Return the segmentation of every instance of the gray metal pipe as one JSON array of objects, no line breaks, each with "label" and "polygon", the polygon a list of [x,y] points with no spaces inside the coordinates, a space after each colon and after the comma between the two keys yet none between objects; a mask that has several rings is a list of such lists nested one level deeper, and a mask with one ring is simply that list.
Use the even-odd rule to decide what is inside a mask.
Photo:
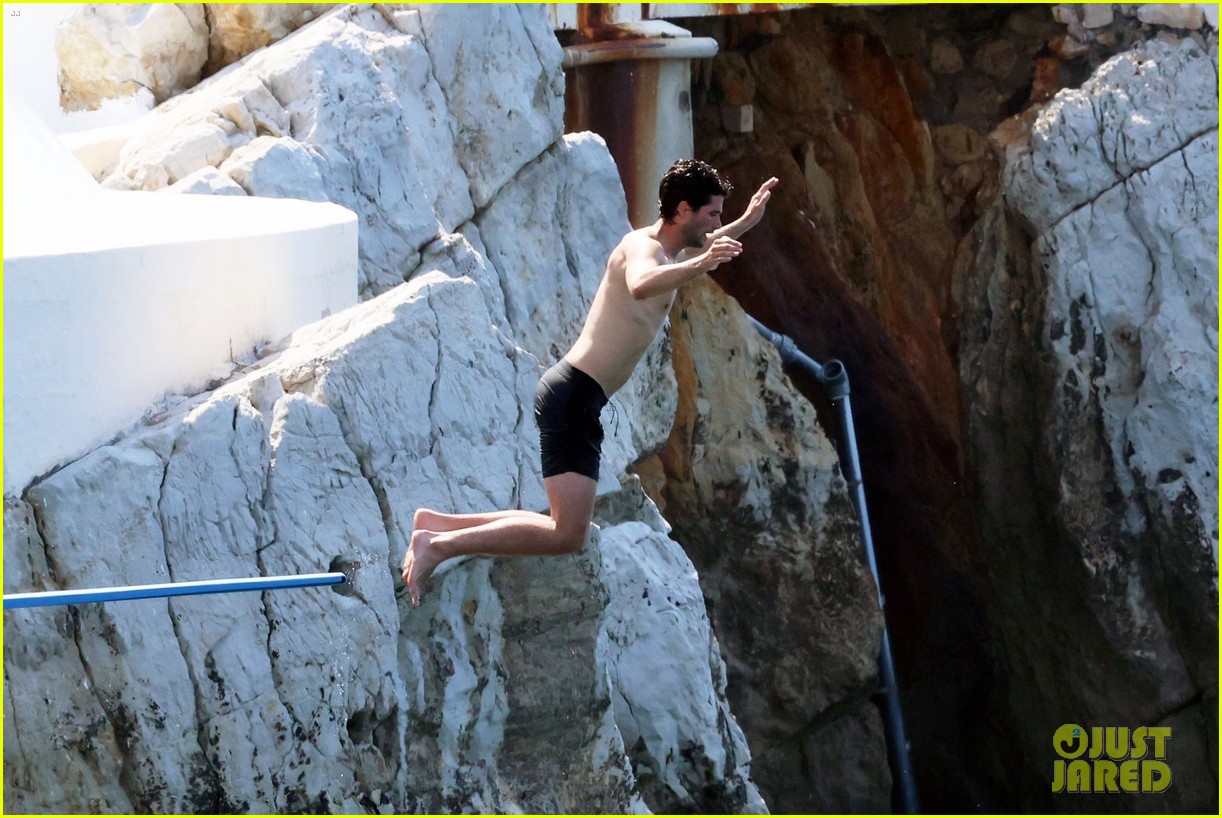
[{"label": "gray metal pipe", "polygon": [[774,332],[755,319],[748,316],[759,333],[776,347],[784,363],[808,374],[823,386],[838,411],[842,436],[841,455],[842,465],[859,517],[868,565],[876,584],[880,609],[884,612],[884,619],[879,662],[884,698],[883,712],[893,777],[900,788],[901,802],[906,813],[915,815],[919,809],[888,632],[885,619],[885,598],[882,592],[875,555],[856,443],[847,372],[841,361],[833,359],[821,364],[804,354],[788,336]]}]

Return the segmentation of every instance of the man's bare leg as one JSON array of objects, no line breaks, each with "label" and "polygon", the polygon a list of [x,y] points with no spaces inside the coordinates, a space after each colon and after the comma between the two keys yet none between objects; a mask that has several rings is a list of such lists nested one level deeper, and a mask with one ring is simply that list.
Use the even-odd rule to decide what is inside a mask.
[{"label": "man's bare leg", "polygon": [[507,557],[564,555],[579,550],[584,542],[592,515],[597,483],[594,479],[570,471],[544,480],[549,499],[551,516],[529,512],[494,512],[487,515],[488,521],[470,527],[440,531],[418,528],[414,533],[403,564],[402,577],[409,587],[414,605],[419,605],[422,586],[442,562],[459,556],[472,555]]},{"label": "man's bare leg", "polygon": [[536,512],[521,510],[509,510],[467,514],[449,514],[426,508],[420,508],[415,512],[413,520],[413,531],[422,529],[437,532],[454,531],[486,524],[495,520],[518,516],[533,516]]}]

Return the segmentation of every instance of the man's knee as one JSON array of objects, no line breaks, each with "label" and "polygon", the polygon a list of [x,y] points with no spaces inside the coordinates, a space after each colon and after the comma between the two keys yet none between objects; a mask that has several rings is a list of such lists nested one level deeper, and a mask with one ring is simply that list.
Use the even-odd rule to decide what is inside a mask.
[{"label": "man's knee", "polygon": [[579,552],[583,547],[585,543],[588,531],[588,525],[580,528],[572,528],[558,532],[557,551],[559,554],[568,555]]}]

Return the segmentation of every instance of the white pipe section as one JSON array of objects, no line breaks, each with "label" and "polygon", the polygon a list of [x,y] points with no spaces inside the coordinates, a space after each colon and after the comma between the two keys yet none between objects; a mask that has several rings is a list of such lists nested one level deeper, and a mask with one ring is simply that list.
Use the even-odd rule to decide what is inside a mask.
[{"label": "white pipe section", "polygon": [[632,60],[698,59],[712,57],[717,53],[718,45],[715,39],[706,37],[668,38],[659,37],[586,43],[566,47],[563,51],[562,65],[566,69],[584,65]]}]

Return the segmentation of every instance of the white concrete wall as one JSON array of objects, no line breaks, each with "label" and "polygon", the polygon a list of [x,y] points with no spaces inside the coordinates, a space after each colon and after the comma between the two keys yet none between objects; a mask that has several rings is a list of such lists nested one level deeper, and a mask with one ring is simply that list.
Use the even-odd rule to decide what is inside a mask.
[{"label": "white concrete wall", "polygon": [[166,393],[195,391],[228,369],[227,362],[357,301],[357,221],[355,213],[337,205],[290,200],[156,193],[103,191],[19,98],[6,96],[4,141],[4,493],[19,493],[33,478],[96,447],[135,422]]},{"label": "white concrete wall", "polygon": [[284,337],[297,328],[356,302],[356,216],[336,205],[265,199],[133,193],[102,193],[96,210],[69,208],[55,215],[66,226],[88,223],[90,230],[65,232],[63,246],[11,256],[4,260],[4,492],[17,493],[34,477],[101,444],[142,416],[165,392],[197,391],[233,357],[250,357],[254,346]]}]

